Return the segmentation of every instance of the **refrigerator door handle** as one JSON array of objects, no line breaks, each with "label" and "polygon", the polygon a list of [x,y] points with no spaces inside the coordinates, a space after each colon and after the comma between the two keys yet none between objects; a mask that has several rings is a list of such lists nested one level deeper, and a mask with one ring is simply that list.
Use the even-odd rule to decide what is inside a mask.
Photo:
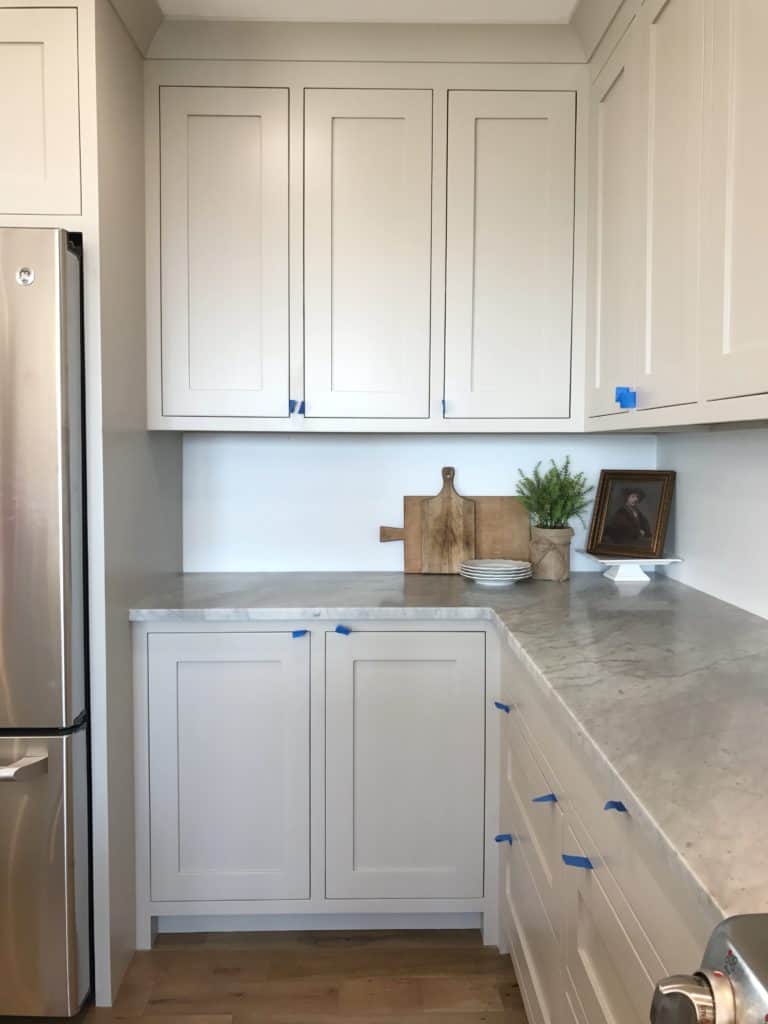
[{"label": "refrigerator door handle", "polygon": [[48,754],[40,754],[42,755],[26,756],[7,766],[0,766],[0,783],[7,782],[25,782],[48,773]]}]

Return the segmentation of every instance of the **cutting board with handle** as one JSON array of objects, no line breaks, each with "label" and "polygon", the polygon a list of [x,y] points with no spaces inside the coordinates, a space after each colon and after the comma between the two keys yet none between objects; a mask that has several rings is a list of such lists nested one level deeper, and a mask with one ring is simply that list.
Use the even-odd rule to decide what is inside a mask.
[{"label": "cutting board with handle", "polygon": [[[475,504],[475,558],[501,558],[530,560],[530,528],[528,514],[518,498],[511,496],[475,496],[470,498]],[[404,541],[404,572],[409,573],[420,573],[428,571],[422,568],[422,504],[428,500],[428,496],[405,496],[404,501],[404,527],[381,526],[380,531],[381,542]]]},{"label": "cutting board with handle", "polygon": [[423,573],[456,573],[462,561],[475,557],[475,540],[476,526],[475,503],[470,499],[460,496],[454,488],[455,472],[454,467],[444,467],[442,471],[443,487],[438,495],[424,500],[421,505],[421,560]]}]

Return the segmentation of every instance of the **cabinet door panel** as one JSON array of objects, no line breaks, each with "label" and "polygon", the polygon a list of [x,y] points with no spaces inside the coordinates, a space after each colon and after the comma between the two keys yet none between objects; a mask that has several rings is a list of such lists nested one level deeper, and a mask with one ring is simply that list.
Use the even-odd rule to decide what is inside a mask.
[{"label": "cabinet door panel", "polygon": [[575,132],[575,96],[571,93],[450,91],[449,97],[446,298],[446,417],[569,417],[570,408]]},{"label": "cabinet door panel", "polygon": [[73,9],[0,9],[0,137],[4,140],[0,162],[0,212],[8,214],[42,214],[77,215],[81,212],[77,26],[77,11]]},{"label": "cabinet door panel", "polygon": [[638,383],[638,408],[654,408],[696,402],[698,390],[696,366],[699,343],[699,290],[701,186],[702,107],[704,86],[703,11],[701,0],[650,0],[645,4],[638,27],[642,36],[642,69],[647,116],[646,206],[645,341]]},{"label": "cabinet door panel", "polygon": [[484,724],[485,720],[484,638],[482,634],[382,633],[359,632],[346,637],[328,633],[326,644],[326,885],[328,898],[399,898],[482,897],[483,891]]},{"label": "cabinet door panel", "polygon": [[262,899],[305,899],[309,897],[309,671],[307,642],[293,639],[290,634],[160,634],[149,637],[149,688],[152,896],[153,900]]},{"label": "cabinet door panel", "polygon": [[162,87],[161,92],[161,216],[163,411],[165,415],[283,417],[288,415],[288,94],[286,89]]},{"label": "cabinet door panel", "polygon": [[707,214],[704,277],[704,333],[703,378],[706,399],[722,399],[768,392],[768,263],[764,257],[768,235],[768,192],[765,185],[765,170],[768,157],[768,120],[765,115],[765,98],[768,93],[768,70],[764,44],[768,31],[768,6],[761,0],[716,0],[713,6],[714,28],[714,67],[710,106],[712,117],[705,163],[707,170]]},{"label": "cabinet door panel", "polygon": [[592,124],[594,135],[592,150],[596,169],[596,192],[592,228],[592,278],[590,320],[590,358],[588,370],[588,403],[590,415],[599,416],[618,413],[614,392],[617,386],[636,386],[643,332],[642,273],[644,262],[644,241],[642,233],[641,168],[641,136],[637,129],[642,124],[636,39],[637,28],[633,25],[593,86]]},{"label": "cabinet door panel", "polygon": [[305,95],[305,369],[307,417],[428,417],[429,408],[431,236],[432,95],[428,90],[359,90],[307,89]]}]

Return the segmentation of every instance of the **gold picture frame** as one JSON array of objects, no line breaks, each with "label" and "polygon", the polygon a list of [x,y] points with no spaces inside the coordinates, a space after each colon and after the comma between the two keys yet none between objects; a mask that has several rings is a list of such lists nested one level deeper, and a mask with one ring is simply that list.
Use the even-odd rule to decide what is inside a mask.
[{"label": "gold picture frame", "polygon": [[600,476],[587,545],[587,552],[598,557],[651,559],[662,558],[676,476],[674,471],[636,470],[602,470]]}]

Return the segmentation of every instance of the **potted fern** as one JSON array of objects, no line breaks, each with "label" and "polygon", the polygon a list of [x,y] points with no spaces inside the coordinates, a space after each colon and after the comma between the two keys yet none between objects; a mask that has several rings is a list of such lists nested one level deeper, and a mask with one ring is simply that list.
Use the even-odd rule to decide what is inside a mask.
[{"label": "potted fern", "polygon": [[517,494],[531,517],[531,558],[534,578],[566,582],[570,575],[570,547],[574,531],[569,524],[574,517],[582,521],[589,504],[588,496],[594,488],[588,486],[584,473],[571,473],[570,457],[566,457],[560,467],[551,459],[551,467],[542,474],[540,461],[528,477],[520,469]]}]

